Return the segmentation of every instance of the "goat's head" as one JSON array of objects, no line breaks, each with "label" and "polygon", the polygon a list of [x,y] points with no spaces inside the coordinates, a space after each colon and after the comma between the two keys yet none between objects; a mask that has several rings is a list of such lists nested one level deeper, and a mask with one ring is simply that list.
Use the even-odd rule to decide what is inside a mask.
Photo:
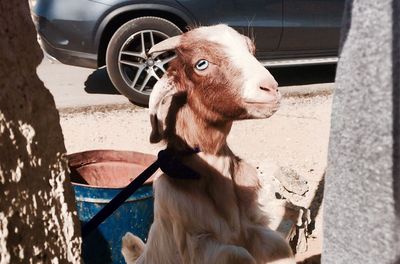
[{"label": "goat's head", "polygon": [[[163,118],[159,108],[161,101],[170,103],[172,94],[184,94],[186,104],[193,110],[197,117],[208,123],[219,124],[236,120],[255,118],[268,118],[278,109],[281,96],[278,90],[278,84],[268,70],[263,67],[254,56],[255,46],[249,38],[240,34],[233,29],[225,25],[215,25],[217,26],[201,27],[187,32],[182,35],[170,38],[159,43],[152,47],[149,54],[155,57],[161,52],[172,50],[176,51],[176,59],[171,61],[168,69],[167,76],[157,83],[151,95],[149,105],[153,112],[152,123],[154,130],[157,118],[160,122]],[[155,137],[156,133],[152,133],[151,142],[157,142],[161,138]],[[157,124],[163,126],[164,121]]]},{"label": "goat's head", "polygon": [[254,58],[255,47],[252,41],[247,37],[238,33],[233,29],[225,25],[217,25],[206,27],[200,27],[178,36],[166,40],[153,46],[149,53],[156,53],[174,49],[178,57],[171,62],[167,74],[174,81],[177,91],[187,92],[187,102],[205,117],[211,121],[244,119],[249,118],[268,118],[279,108],[280,95],[277,83],[271,74]]}]

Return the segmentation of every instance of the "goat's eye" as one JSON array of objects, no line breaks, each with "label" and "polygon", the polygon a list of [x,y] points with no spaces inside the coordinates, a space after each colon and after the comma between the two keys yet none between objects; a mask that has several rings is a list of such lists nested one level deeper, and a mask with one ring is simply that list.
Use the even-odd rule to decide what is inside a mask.
[{"label": "goat's eye", "polygon": [[203,71],[204,70],[208,68],[209,64],[209,62],[207,61],[208,60],[202,59],[198,61],[195,66],[197,70]]}]

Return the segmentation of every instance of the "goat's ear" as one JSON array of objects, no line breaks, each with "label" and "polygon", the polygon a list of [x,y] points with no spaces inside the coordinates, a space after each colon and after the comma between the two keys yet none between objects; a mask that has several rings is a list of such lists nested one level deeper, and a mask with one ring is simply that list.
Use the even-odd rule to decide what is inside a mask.
[{"label": "goat's ear", "polygon": [[178,35],[164,40],[165,41],[162,41],[153,46],[148,52],[149,56],[150,55],[154,53],[162,52],[175,49],[179,46],[181,41],[182,35]]},{"label": "goat's ear", "polygon": [[157,143],[161,141],[164,137],[164,133],[166,129],[167,123],[166,125],[166,120],[169,112],[172,100],[174,94],[170,93],[172,94],[168,94],[161,98],[161,101],[159,102],[157,106],[157,110],[156,114],[152,113],[150,113],[150,119],[152,130],[150,136],[150,142],[153,143]]},{"label": "goat's ear", "polygon": [[169,108],[171,101],[172,96],[176,91],[175,87],[171,83],[172,81],[168,79],[167,75],[164,75],[155,85],[151,93],[149,101],[149,107],[151,127],[152,129],[150,136],[150,143],[156,143],[160,142],[163,138],[163,134],[165,127],[165,121]]},{"label": "goat's ear", "polygon": [[157,143],[161,141],[162,139],[162,134],[160,130],[159,129],[159,122],[157,116],[158,115],[150,114],[151,131],[150,138],[150,143]]}]

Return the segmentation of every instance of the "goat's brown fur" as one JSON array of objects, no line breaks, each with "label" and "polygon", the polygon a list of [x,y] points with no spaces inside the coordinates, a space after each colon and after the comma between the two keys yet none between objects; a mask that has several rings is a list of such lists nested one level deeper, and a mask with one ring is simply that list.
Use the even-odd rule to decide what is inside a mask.
[{"label": "goat's brown fur", "polygon": [[[234,67],[219,44],[207,42],[189,32],[183,36],[180,46],[176,49],[177,57],[170,65],[167,78],[174,84],[174,92],[165,97],[159,107],[158,111],[165,112],[164,131],[158,131],[154,134],[153,141],[163,139],[172,150],[180,151],[199,146],[202,153],[184,157],[182,161],[202,176],[197,180],[182,180],[171,178],[161,174],[154,184],[155,197],[154,220],[145,249],[135,236],[128,233],[123,240],[123,253],[128,264],[135,263],[168,264],[205,263],[209,264],[258,263],[294,263],[291,251],[285,240],[277,233],[268,228],[268,219],[258,203],[259,180],[255,169],[233,154],[227,144],[226,140],[234,120],[251,118],[246,110],[248,106],[241,98],[242,77],[240,69]],[[201,75],[192,67],[198,59],[206,59],[217,64],[207,75]],[[276,106],[261,106],[272,114],[276,110]],[[253,49],[250,44],[249,53]],[[153,121],[158,119],[153,116]]]}]

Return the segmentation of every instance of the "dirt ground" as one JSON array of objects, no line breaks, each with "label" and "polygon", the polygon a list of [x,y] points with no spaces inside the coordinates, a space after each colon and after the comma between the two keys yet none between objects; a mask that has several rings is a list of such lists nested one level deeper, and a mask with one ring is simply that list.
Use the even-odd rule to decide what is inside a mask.
[{"label": "dirt ground", "polygon": [[[259,168],[264,174],[268,173],[263,169],[269,167],[264,165],[271,162],[277,166],[288,167],[294,170],[308,181],[310,189],[304,200],[305,207],[314,198],[316,190],[326,168],[328,140],[330,124],[330,114],[332,97],[328,96],[300,97],[292,97],[283,99],[280,110],[271,118],[264,120],[251,120],[236,122],[228,139],[229,144],[236,154]],[[102,109],[90,110],[78,113],[60,112],[61,124],[68,153],[72,153],[86,150],[97,149],[131,150],[148,153],[156,154],[162,146],[149,144],[150,127],[147,109],[128,106],[118,110]],[[301,260],[312,255],[321,254],[321,210],[317,210],[317,219],[315,229],[309,242],[309,249],[306,253],[298,254],[297,259]]]}]

